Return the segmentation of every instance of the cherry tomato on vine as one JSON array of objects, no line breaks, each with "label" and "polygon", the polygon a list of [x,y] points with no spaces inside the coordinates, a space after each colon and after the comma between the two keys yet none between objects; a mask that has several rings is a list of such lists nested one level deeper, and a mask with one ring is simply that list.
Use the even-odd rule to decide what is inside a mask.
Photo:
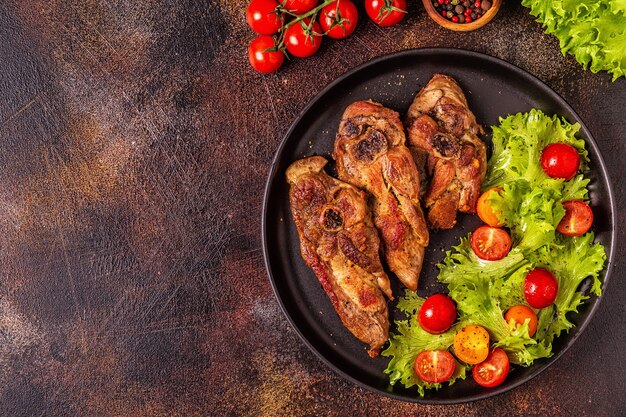
[{"label": "cherry tomato on vine", "polygon": [[319,22],[322,28],[330,38],[337,39],[342,39],[347,37],[353,33],[356,27],[358,20],[358,12],[356,7],[352,1],[348,0],[338,0],[324,7],[320,12],[319,18]]},{"label": "cherry tomato on vine", "polygon": [[439,383],[447,381],[453,374],[457,363],[451,353],[445,350],[427,350],[420,353],[416,358],[414,364],[414,369],[417,374],[423,381],[431,383]]},{"label": "cherry tomato on vine", "polygon": [[249,60],[254,69],[263,73],[270,73],[276,71],[282,65],[284,58],[284,53],[281,51],[267,51],[270,49],[275,47],[275,42],[272,36],[264,35],[256,38],[251,42],[248,48],[248,54]]},{"label": "cherry tomato on vine", "polygon": [[525,298],[529,305],[534,308],[539,309],[552,305],[557,297],[558,287],[558,283],[555,277],[551,272],[541,268],[535,268],[528,273],[525,279],[524,286],[524,292]]},{"label": "cherry tomato on vine", "polygon": [[317,0],[285,0],[281,2],[284,8],[294,14],[299,15],[303,14],[311,10],[317,6]]},{"label": "cherry tomato on vine", "polygon": [[480,226],[472,233],[470,245],[477,257],[484,260],[491,261],[499,260],[505,257],[511,249],[511,239],[507,232],[500,228],[489,226]]},{"label": "cherry tomato on vine", "polygon": [[494,211],[490,204],[488,200],[493,194],[503,190],[501,187],[495,187],[484,192],[479,198],[477,204],[477,213],[480,219],[485,223],[490,226],[502,226],[503,224],[498,217],[499,212]]},{"label": "cherry tomato on vine", "polygon": [[365,0],[365,8],[370,19],[380,26],[386,27],[395,25],[403,19],[407,10],[407,5],[406,0]]},{"label": "cherry tomato on vine", "polygon": [[577,149],[570,145],[565,143],[554,143],[545,147],[542,152],[541,159],[541,164],[545,173],[552,178],[561,178],[567,180],[573,178],[579,169],[580,161],[580,157]]},{"label": "cherry tomato on vine", "polygon": [[456,319],[457,312],[456,307],[451,298],[443,294],[434,294],[426,299],[422,305],[417,316],[420,326],[429,333],[434,334],[442,333],[448,330],[452,325]]},{"label": "cherry tomato on vine", "polygon": [[573,200],[562,203],[566,212],[556,229],[560,233],[567,236],[582,236],[591,228],[593,221],[593,213],[590,207],[584,202],[580,200]]},{"label": "cherry tomato on vine", "polygon": [[271,35],[277,33],[283,25],[284,18],[276,13],[276,9],[279,5],[277,1],[273,0],[252,0],[247,8],[246,19],[250,27],[257,33],[263,35]]},{"label": "cherry tomato on vine", "polygon": [[294,56],[301,58],[309,57],[318,51],[322,42],[321,30],[320,25],[315,21],[310,28],[311,22],[311,18],[307,18],[294,24],[285,31],[284,40],[287,51]]},{"label": "cherry tomato on vine", "polygon": [[508,309],[505,314],[505,320],[509,325],[512,321],[515,327],[523,324],[528,318],[529,322],[528,326],[529,332],[529,336],[532,337],[536,333],[538,324],[538,320],[537,316],[532,309],[524,305],[517,305]]},{"label": "cherry tomato on vine", "polygon": [[455,356],[465,363],[472,364],[477,364],[484,361],[487,357],[489,353],[489,335],[486,329],[481,326],[472,324],[464,327],[457,332],[454,337],[453,347]]},{"label": "cherry tomato on vine", "polygon": [[473,379],[480,385],[484,387],[494,387],[501,384],[507,377],[510,367],[510,363],[507,355],[505,351],[499,348],[494,348],[484,361],[474,366],[472,370]]}]

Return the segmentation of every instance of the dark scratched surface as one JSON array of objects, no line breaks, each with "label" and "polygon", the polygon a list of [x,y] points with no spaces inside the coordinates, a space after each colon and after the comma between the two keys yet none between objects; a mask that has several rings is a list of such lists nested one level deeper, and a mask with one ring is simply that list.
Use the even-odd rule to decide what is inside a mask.
[{"label": "dark scratched surface", "polygon": [[[264,180],[280,139],[304,105],[329,82],[347,70],[382,54],[415,47],[450,46],[490,53],[533,73],[563,96],[584,119],[597,140],[613,179],[619,209],[625,205],[623,157],[626,140],[626,79],[612,84],[608,75],[586,72],[570,57],[561,56],[556,39],[546,35],[521,6],[510,0],[491,24],[469,35],[444,31],[429,20],[422,8],[412,1],[406,21],[385,31],[362,19],[354,36],[341,42],[326,41],[315,57],[290,62],[276,75],[262,76],[250,70],[245,50],[253,35],[244,20],[245,0],[112,0],[3,0],[0,11],[0,416],[188,416],[559,415],[623,415],[626,409],[625,361],[626,321],[623,232],[619,232],[617,265],[597,314],[572,348],[552,367],[519,388],[488,400],[455,406],[425,406],[398,402],[359,388],[325,367],[303,344],[280,311],[266,275],[261,252],[260,217]],[[624,211],[618,211],[618,224],[624,225]]]}]

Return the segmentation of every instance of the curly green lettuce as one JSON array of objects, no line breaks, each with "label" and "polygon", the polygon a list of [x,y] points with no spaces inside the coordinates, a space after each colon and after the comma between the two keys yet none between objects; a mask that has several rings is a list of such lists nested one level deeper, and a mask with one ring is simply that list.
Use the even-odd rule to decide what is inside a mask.
[{"label": "curly green lettuce", "polygon": [[596,73],[601,70],[605,70],[612,74],[614,81],[621,76],[626,75],[626,0],[554,0],[550,1],[538,0],[523,0],[522,5],[530,9],[530,12],[545,29],[546,33],[555,35],[559,40],[561,50],[563,54],[571,53],[580,64]]},{"label": "curly green lettuce", "polygon": [[[506,351],[512,363],[527,367],[538,359],[552,356],[552,344],[554,339],[574,326],[567,314],[576,313],[589,294],[601,295],[600,273],[606,262],[604,246],[594,242],[593,232],[580,237],[566,237],[556,232],[556,227],[564,215],[563,202],[574,199],[588,199],[588,181],[582,174],[568,181],[548,177],[540,167],[541,150],[550,143],[565,142],[577,148],[581,156],[581,168],[585,168],[589,161],[584,141],[576,136],[580,127],[557,117],[550,117],[537,110],[502,118],[499,126],[493,128],[493,155],[489,161],[485,189],[501,186],[501,190],[491,196],[489,202],[501,221],[510,229],[514,248],[501,260],[489,262],[479,259],[471,249],[469,236],[461,239],[460,243],[447,253],[439,268],[438,280],[448,286],[449,295],[457,303],[459,321],[443,335],[431,335],[422,329],[414,318],[424,300],[409,291],[398,303],[398,308],[409,316],[409,320],[396,321],[398,332],[391,335],[390,346],[382,354],[392,358],[385,372],[389,374],[391,385],[400,382],[406,387],[416,386],[423,397],[425,389],[439,388],[441,384],[426,384],[412,371],[415,358],[422,350],[449,349],[453,342],[454,335],[459,328],[471,323],[481,325],[487,329],[494,344]],[[558,280],[558,293],[555,303],[550,307],[538,310],[538,329],[533,338],[529,336],[528,323],[512,328],[503,317],[506,310],[515,305],[526,304],[523,292],[523,284],[528,271],[536,267],[545,268],[553,272]],[[469,366],[458,363],[456,377],[464,378]]]},{"label": "curly green lettuce", "polygon": [[[425,389],[439,389],[443,384],[424,382],[415,372],[413,366],[417,354],[425,350],[447,350],[452,346],[455,333],[461,323],[456,324],[445,333],[436,335],[431,334],[422,329],[415,318],[424,300],[414,292],[408,290],[404,297],[399,300],[397,308],[413,319],[396,321],[397,333],[390,336],[390,345],[381,355],[386,356],[391,356],[392,358],[385,372],[389,375],[390,383],[393,385],[398,382],[408,388],[416,386],[421,397],[425,395]],[[457,361],[454,373],[448,382],[451,386],[457,379],[465,379],[468,366]]]}]

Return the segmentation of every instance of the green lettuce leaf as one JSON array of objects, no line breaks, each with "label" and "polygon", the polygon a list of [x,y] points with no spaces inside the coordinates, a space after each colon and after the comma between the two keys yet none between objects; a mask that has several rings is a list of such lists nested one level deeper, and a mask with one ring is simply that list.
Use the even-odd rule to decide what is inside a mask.
[{"label": "green lettuce leaf", "polygon": [[601,295],[601,282],[598,276],[604,267],[606,260],[606,253],[604,248],[600,243],[594,244],[594,233],[589,233],[580,237],[567,237],[559,235],[552,244],[543,247],[539,250],[528,254],[534,265],[552,271],[556,276],[558,283],[558,293],[553,308],[542,312],[544,321],[543,326],[539,327],[537,338],[542,339],[550,343],[563,332],[567,332],[575,325],[567,319],[567,313],[575,313],[583,302],[590,297],[579,291],[581,283],[587,279],[591,279],[589,292],[596,295]]},{"label": "green lettuce leaf", "polygon": [[[415,359],[420,352],[427,350],[449,350],[453,343],[454,335],[462,323],[457,323],[445,333],[437,335],[431,334],[422,329],[415,318],[416,314],[425,300],[413,292],[407,290],[405,296],[399,300],[397,307],[401,311],[407,314],[411,319],[396,321],[397,330],[395,334],[391,334],[389,347],[383,351],[382,355],[392,357],[385,372],[389,375],[390,384],[394,386],[398,381],[408,388],[416,386],[420,395],[424,395],[426,389],[438,389],[443,385],[425,382],[416,374],[413,367]],[[457,361],[454,375],[446,382],[451,385],[458,379],[465,379],[468,366]]]},{"label": "green lettuce leaf", "polygon": [[613,80],[626,75],[626,0],[553,0],[549,1],[539,0],[522,0],[522,5],[530,9],[530,12],[545,29],[546,33],[555,35],[559,40],[561,50],[563,54],[571,53],[580,64],[595,73],[604,69],[613,75]]}]

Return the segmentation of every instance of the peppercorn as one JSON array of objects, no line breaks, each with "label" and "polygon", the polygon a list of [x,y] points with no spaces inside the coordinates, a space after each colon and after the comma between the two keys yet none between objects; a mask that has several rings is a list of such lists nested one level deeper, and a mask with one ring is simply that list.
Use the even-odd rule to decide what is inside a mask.
[{"label": "peppercorn", "polygon": [[465,8],[461,5],[456,5],[454,11],[458,14],[462,14],[464,12]]},{"label": "peppercorn", "polygon": [[476,13],[474,12],[473,11],[470,15],[470,16],[472,19],[476,19]]},{"label": "peppercorn", "polygon": [[457,23],[459,22],[459,20],[458,16],[454,16],[451,18],[452,22]]},{"label": "peppercorn", "polygon": [[446,10],[451,11],[453,8],[454,7],[450,4],[449,4],[445,6]]},{"label": "peppercorn", "polygon": [[461,15],[459,15],[458,18],[458,22],[461,23],[465,23],[466,19],[465,21],[465,16]]},{"label": "peppercorn", "polygon": [[488,0],[484,0],[481,2],[481,6],[482,10],[486,11],[490,9],[492,5],[490,1]]},{"label": "peppercorn", "polygon": [[447,17],[450,18],[452,18],[454,15],[454,13],[450,11],[447,12]]}]

